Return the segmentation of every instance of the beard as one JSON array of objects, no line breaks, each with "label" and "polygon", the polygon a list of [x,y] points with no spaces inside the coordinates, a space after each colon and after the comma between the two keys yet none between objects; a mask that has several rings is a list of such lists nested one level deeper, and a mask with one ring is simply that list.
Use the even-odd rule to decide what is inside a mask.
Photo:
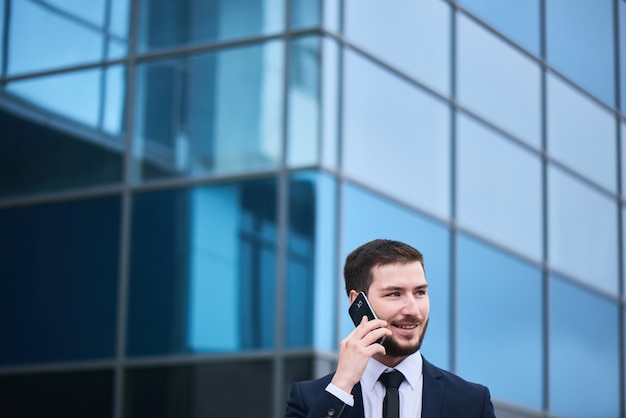
[{"label": "beard", "polygon": [[428,324],[428,319],[425,320],[424,326],[420,335],[417,342],[409,345],[401,345],[397,339],[393,338],[386,338],[383,344],[386,350],[386,355],[394,357],[405,357],[415,353],[420,349]]}]

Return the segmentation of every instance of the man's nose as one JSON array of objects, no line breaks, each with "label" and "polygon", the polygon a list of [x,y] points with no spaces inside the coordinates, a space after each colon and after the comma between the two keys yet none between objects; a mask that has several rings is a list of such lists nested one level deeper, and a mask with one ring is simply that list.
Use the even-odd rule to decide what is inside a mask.
[{"label": "man's nose", "polygon": [[419,307],[419,303],[418,299],[411,295],[410,295],[405,298],[402,314],[406,316],[414,316],[412,317],[419,316],[421,313]]}]

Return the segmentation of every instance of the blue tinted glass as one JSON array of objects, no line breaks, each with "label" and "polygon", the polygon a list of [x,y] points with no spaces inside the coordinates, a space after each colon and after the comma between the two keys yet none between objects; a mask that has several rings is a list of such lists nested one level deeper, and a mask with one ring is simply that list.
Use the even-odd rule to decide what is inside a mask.
[{"label": "blue tinted glass", "polygon": [[458,250],[458,306],[457,310],[458,338],[457,358],[459,371],[462,377],[486,384],[495,398],[534,409],[541,409],[543,388],[542,346],[542,283],[540,270],[511,256],[460,235]]},{"label": "blue tinted glass", "polygon": [[286,347],[309,347],[313,346],[317,349],[336,350],[336,315],[335,304],[337,292],[335,235],[336,231],[336,184],[330,176],[301,173],[291,176],[289,192],[289,227],[286,284],[286,314],[284,315],[286,323]]},{"label": "blue tinted glass", "polygon": [[287,0],[291,2],[291,27],[294,29],[299,29],[308,27],[319,26],[320,22],[320,7],[321,9],[320,1],[324,0]]},{"label": "blue tinted glass", "polygon": [[550,412],[556,415],[575,418],[602,417],[619,417],[619,395],[618,311],[615,304],[555,277],[550,281],[549,347],[550,377],[549,398]]},{"label": "blue tinted glass", "polygon": [[146,50],[190,44],[247,37],[278,32],[284,28],[284,20],[285,0],[180,0],[176,1],[142,1],[140,13],[142,17],[139,32],[139,50]]},{"label": "blue tinted glass", "polygon": [[346,0],[345,5],[345,32],[348,39],[402,72],[425,83],[444,94],[448,94],[450,90],[450,7],[443,1],[378,1]]},{"label": "blue tinted glass", "polygon": [[615,192],[617,186],[616,149],[616,122],[612,114],[600,107],[556,77],[548,73],[547,84],[547,129],[547,137],[548,151],[554,159],[558,160],[604,187]]},{"label": "blue tinted glass", "polygon": [[[351,185],[343,187],[342,238],[341,260],[360,245],[377,238],[395,239],[411,245],[424,254],[426,275],[429,285],[430,307],[430,325],[421,350],[425,357],[442,367],[448,367],[450,358],[449,317],[449,294],[450,258],[449,254],[450,242],[449,231],[443,226],[427,218],[378,196]],[[348,307],[348,297],[341,297],[342,304],[339,316],[340,333],[342,337],[348,334],[354,326],[347,313]],[[344,296],[346,291],[342,279],[340,285]]]},{"label": "blue tinted glass", "polygon": [[542,225],[541,162],[540,158],[460,113],[457,126],[458,137],[457,144],[457,209],[458,219],[461,224],[481,234],[538,260],[542,258]]},{"label": "blue tinted glass", "polygon": [[550,64],[601,99],[611,105],[615,104],[614,57],[613,0],[546,0],[547,57]]},{"label": "blue tinted glass", "polygon": [[343,162],[346,173],[354,178],[397,198],[442,216],[449,216],[450,154],[450,112],[446,104],[425,93],[359,55],[348,51],[345,56],[345,88],[343,133],[344,137]]},{"label": "blue tinted glass", "polygon": [[550,165],[548,173],[548,220],[549,260],[552,267],[564,273],[582,280],[595,287],[614,294],[618,293],[618,269],[619,257],[617,244],[618,240],[617,214],[618,209],[614,200],[592,189]]},{"label": "blue tinted glass", "polygon": [[323,14],[323,24],[325,28],[331,31],[339,32],[340,20],[340,12],[341,2],[334,0],[322,0]]},{"label": "blue tinted glass", "polygon": [[541,100],[540,89],[541,83],[540,66],[463,15],[458,15],[457,41],[458,45],[458,72],[457,76],[458,98],[461,103],[504,130],[538,148],[541,143]]},{"label": "blue tinted glass", "polygon": [[7,91],[35,105],[63,118],[67,118],[97,131],[104,131],[114,137],[108,138],[98,132],[93,133],[95,142],[111,142],[119,144],[123,128],[125,81],[125,71],[123,66],[113,66],[105,68],[97,68],[28,79],[12,82],[7,85]]},{"label": "blue tinted glass", "polygon": [[3,331],[3,341],[0,345],[0,364],[11,364],[113,358],[115,351],[116,299],[117,295],[120,218],[120,201],[116,198],[99,199],[1,210],[0,215],[0,279],[0,327]]},{"label": "blue tinted glass", "polygon": [[291,46],[289,77],[288,147],[287,158],[289,166],[313,165],[317,163],[319,159],[320,113],[319,92],[320,78],[320,41],[319,36],[293,39]]},{"label": "blue tinted glass", "polygon": [[275,181],[256,181],[248,183],[139,194],[133,197],[133,208],[129,298],[128,355],[138,355],[215,351],[232,351],[274,347],[275,321],[275,249],[276,241],[275,198]]},{"label": "blue tinted glass", "polygon": [[278,166],[281,156],[283,102],[282,97],[284,79],[283,68],[283,43],[275,42],[238,48],[173,60],[154,62],[140,66],[137,80],[136,149],[135,176],[144,179],[181,176],[198,176],[214,173],[266,169]]},{"label": "blue tinted glass", "polygon": [[338,143],[339,95],[340,90],[339,85],[339,58],[340,50],[336,41],[329,38],[323,38],[322,45],[322,88],[321,92],[322,108],[321,124],[322,142],[321,159],[323,164],[328,167],[334,169],[337,165]]},{"label": "blue tinted glass", "polygon": [[619,36],[620,78],[620,97],[621,95],[620,107],[622,111],[622,114],[626,113],[625,108],[626,110],[626,2],[620,1],[617,2],[619,11]]},{"label": "blue tinted glass", "polygon": [[[5,54],[4,39],[4,35],[0,35],[0,41],[2,41],[2,45],[0,47],[0,76],[5,76],[4,71],[5,71],[4,60]],[[0,34],[5,34],[4,26],[5,28],[5,0],[0,0]]]},{"label": "blue tinted glass", "polygon": [[540,54],[540,0],[510,0],[506,1],[496,0],[459,0],[459,3],[466,7],[472,12],[525,48],[531,51],[536,55]]}]

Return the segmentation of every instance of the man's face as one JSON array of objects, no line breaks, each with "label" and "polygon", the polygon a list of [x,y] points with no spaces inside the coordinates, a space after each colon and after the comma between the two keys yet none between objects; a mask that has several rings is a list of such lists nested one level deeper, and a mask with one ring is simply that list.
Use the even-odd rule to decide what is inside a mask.
[{"label": "man's face", "polygon": [[425,276],[424,270],[420,262],[413,262],[405,264],[400,263],[375,266],[372,271],[372,282],[367,294],[369,301],[378,317],[388,322],[388,327],[393,333],[383,344],[386,348],[386,358],[393,357],[399,358],[398,362],[405,357],[419,350],[428,322],[430,305],[427,291],[428,287]]}]

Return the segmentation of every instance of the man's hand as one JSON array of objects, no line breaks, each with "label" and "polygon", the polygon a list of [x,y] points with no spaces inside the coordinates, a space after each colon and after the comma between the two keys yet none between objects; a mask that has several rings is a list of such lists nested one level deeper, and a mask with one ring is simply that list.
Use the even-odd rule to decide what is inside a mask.
[{"label": "man's hand", "polygon": [[383,320],[379,319],[369,321],[365,315],[359,324],[340,344],[339,356],[337,369],[331,383],[338,387],[347,393],[351,393],[352,389],[359,381],[370,358],[377,354],[385,355],[385,347],[375,342],[384,336],[388,337],[392,335],[392,331],[386,328],[387,322]]}]

